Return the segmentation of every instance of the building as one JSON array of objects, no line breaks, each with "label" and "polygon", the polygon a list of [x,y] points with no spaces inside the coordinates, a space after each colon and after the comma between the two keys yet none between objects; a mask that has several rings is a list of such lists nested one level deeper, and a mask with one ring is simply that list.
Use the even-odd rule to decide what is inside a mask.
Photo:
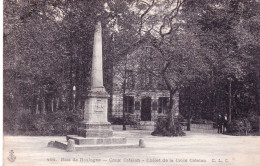
[{"label": "building", "polygon": [[[152,58],[160,54],[158,50],[152,46],[151,41],[148,37],[144,41],[138,44],[133,48],[129,51],[130,53],[115,65],[113,69],[114,73],[113,77],[112,112],[112,117],[115,118],[115,117],[119,118],[123,116],[123,106],[127,107],[126,108],[126,117],[131,117],[137,120],[142,121],[155,121],[160,116],[167,116],[167,109],[169,102],[169,93],[164,82],[156,77],[147,69],[148,63],[151,63]],[[177,92],[173,98],[174,100],[174,111],[177,112],[179,111],[179,93]]]}]

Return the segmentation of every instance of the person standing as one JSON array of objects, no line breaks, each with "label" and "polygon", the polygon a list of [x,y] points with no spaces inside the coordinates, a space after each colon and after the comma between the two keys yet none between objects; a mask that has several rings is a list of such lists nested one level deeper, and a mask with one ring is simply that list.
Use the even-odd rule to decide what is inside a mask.
[{"label": "person standing", "polygon": [[223,132],[224,134],[227,130],[227,123],[228,121],[227,114],[224,115],[223,129]]},{"label": "person standing", "polygon": [[221,118],[221,115],[219,114],[217,118],[217,123],[218,133],[222,133],[222,127],[221,120],[222,122]]},{"label": "person standing", "polygon": [[225,117],[223,113],[221,116],[221,131],[222,135],[224,133],[224,129]]}]

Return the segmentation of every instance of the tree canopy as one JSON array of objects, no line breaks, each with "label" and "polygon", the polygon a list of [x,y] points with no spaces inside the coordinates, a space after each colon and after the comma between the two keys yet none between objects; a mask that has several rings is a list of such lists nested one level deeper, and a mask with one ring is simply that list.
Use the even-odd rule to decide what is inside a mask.
[{"label": "tree canopy", "polygon": [[[178,90],[188,91],[191,87],[196,90],[194,101],[198,101],[200,107],[210,101],[210,106],[205,107],[213,112],[219,109],[220,104],[226,100],[228,78],[232,78],[234,82],[233,99],[233,108],[240,106],[239,110],[244,111],[250,107],[242,108],[246,96],[251,96],[253,102],[249,103],[255,111],[259,113],[259,80],[260,20],[259,14],[260,9],[259,2],[254,0],[247,1],[241,0],[157,0],[143,1],[97,0],[82,1],[60,0],[4,0],[4,102],[5,110],[17,111],[21,108],[29,109],[31,113],[61,110],[73,110],[73,93],[76,94],[75,102],[78,107],[83,107],[82,102],[89,86],[90,66],[92,54],[93,36],[94,28],[97,20],[101,20],[103,28],[104,70],[105,85],[108,91],[112,91],[112,85],[113,81],[111,76],[114,65],[120,60],[124,60],[126,54],[149,34],[152,38],[153,47],[161,54],[154,54],[150,57],[146,57],[143,69],[163,80],[172,95]],[[76,86],[76,93],[72,89]]]}]

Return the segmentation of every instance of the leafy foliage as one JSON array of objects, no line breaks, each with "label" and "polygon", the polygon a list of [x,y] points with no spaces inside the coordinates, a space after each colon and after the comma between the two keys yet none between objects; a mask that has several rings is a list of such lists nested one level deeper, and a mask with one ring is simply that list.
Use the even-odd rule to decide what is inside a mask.
[{"label": "leafy foliage", "polygon": [[[4,123],[5,132],[6,134],[17,135],[45,135],[43,136],[52,135],[60,135],[73,134],[77,134],[77,131],[78,123],[83,120],[83,115],[82,111],[78,110],[78,112],[58,112],[40,115],[41,114],[37,114],[33,115],[27,112],[19,113],[19,115],[15,116],[11,114],[7,114]],[[17,123],[12,123],[15,121]]]},{"label": "leafy foliage", "polygon": [[251,131],[251,126],[249,121],[247,120],[249,119],[237,119],[239,120],[234,120],[229,124],[228,125],[227,132],[230,133],[235,133],[239,135],[245,135],[249,132]]},{"label": "leafy foliage", "polygon": [[182,129],[182,127],[180,123],[177,119],[174,121],[174,125],[173,126],[169,128],[170,125],[167,123],[171,122],[165,118],[158,118],[158,120],[157,120],[155,129],[152,133],[152,135],[157,136],[185,136],[185,134]]},{"label": "leafy foliage", "polygon": [[[182,114],[188,119],[192,118],[214,120],[215,115],[227,112],[228,108],[227,100],[231,98],[232,118],[237,119],[244,117],[253,112],[258,115],[260,111],[260,86],[259,75],[260,71],[259,50],[260,5],[258,1],[252,0],[248,1],[234,0],[174,0],[130,1],[108,0],[88,1],[50,0],[10,1],[4,0],[4,119],[5,123],[4,128],[9,131],[18,131],[23,127],[26,131],[38,129],[39,133],[52,134],[53,130],[61,134],[64,130],[74,132],[61,124],[67,119],[55,119],[55,124],[47,130],[46,121],[49,114],[55,117],[60,113],[65,114],[73,110],[83,107],[86,93],[89,85],[94,26],[97,20],[101,20],[103,28],[104,80],[108,92],[113,92],[113,66],[126,59],[126,55],[148,36],[153,48],[150,55],[140,54],[143,61],[142,70],[151,74],[157,79],[163,80],[163,84],[167,87],[171,95],[169,110],[169,122],[165,123],[169,127],[161,130],[171,130],[173,135],[179,132],[178,127],[174,129],[174,117],[172,112],[173,106],[172,97],[177,91],[181,91],[182,101]],[[232,96],[228,97],[228,78],[233,78],[231,92]],[[27,110],[27,114],[21,114],[22,118],[18,116],[23,110]],[[32,121],[34,125],[29,125],[26,121]],[[77,92],[72,91],[74,85]],[[11,122],[19,122],[20,126]],[[34,118],[38,120],[34,122]]]}]

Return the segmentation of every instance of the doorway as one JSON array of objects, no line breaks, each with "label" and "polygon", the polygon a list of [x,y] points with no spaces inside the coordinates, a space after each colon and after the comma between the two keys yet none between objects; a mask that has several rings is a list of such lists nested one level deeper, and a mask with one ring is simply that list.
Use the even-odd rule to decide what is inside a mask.
[{"label": "doorway", "polygon": [[146,97],[142,99],[141,106],[141,121],[151,121],[151,99],[150,97]]}]

